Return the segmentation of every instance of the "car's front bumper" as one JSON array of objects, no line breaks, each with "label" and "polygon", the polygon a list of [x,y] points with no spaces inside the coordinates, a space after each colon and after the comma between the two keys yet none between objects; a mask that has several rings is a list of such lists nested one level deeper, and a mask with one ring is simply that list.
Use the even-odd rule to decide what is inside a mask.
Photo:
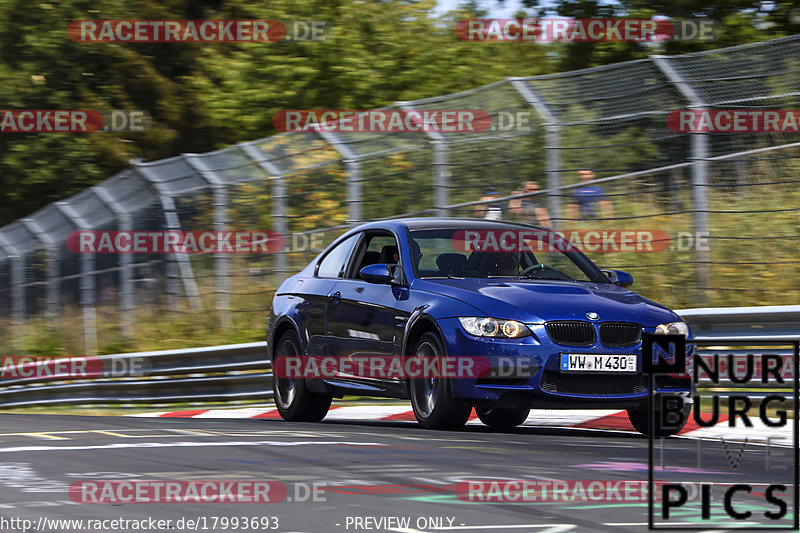
[{"label": "car's front bumper", "polygon": [[[486,362],[492,369],[491,374],[480,377],[460,375],[453,379],[453,390],[456,397],[470,400],[477,404],[528,404],[543,408],[628,407],[639,405],[649,397],[650,377],[642,373],[642,342],[630,348],[611,348],[596,344],[592,346],[576,348],[551,343],[542,324],[527,324],[533,335],[519,339],[499,339],[475,337],[466,333],[456,318],[438,320],[445,339],[447,352],[450,357],[471,356]],[[628,374],[606,372],[586,373],[561,372],[560,357],[563,353],[576,354],[612,354],[637,355],[637,372]],[[692,393],[691,379],[665,376],[657,376],[655,380],[655,392]],[[687,357],[693,354],[694,346],[689,343]]]}]

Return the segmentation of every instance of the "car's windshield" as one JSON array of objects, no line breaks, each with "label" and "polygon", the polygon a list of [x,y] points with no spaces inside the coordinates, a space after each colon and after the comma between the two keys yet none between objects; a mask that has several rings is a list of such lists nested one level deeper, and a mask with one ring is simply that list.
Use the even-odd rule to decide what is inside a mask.
[{"label": "car's windshield", "polygon": [[482,225],[471,229],[448,228],[413,230],[409,232],[415,276],[422,278],[489,278],[502,277],[609,283],[596,266],[557,235],[544,230],[504,225]]}]

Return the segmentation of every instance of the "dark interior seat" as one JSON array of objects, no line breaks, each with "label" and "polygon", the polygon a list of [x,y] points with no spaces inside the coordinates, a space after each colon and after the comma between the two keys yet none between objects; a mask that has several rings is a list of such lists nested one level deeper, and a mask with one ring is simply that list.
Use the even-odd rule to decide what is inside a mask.
[{"label": "dark interior seat", "polygon": [[393,258],[398,252],[397,246],[393,245],[386,245],[382,247],[379,257],[378,263],[392,264],[396,264],[399,262]]},{"label": "dark interior seat", "polygon": [[380,260],[380,253],[375,251],[366,251],[362,260],[359,270],[360,270],[369,265],[373,264],[380,263],[379,258]]},{"label": "dark interior seat", "polygon": [[489,276],[513,276],[518,274],[520,257],[519,252],[473,252],[468,261],[468,269],[477,273],[480,277]]},{"label": "dark interior seat", "polygon": [[467,259],[465,255],[458,253],[442,253],[436,259],[436,264],[442,274],[448,276],[456,276],[460,277],[464,275],[464,271],[467,264]]}]

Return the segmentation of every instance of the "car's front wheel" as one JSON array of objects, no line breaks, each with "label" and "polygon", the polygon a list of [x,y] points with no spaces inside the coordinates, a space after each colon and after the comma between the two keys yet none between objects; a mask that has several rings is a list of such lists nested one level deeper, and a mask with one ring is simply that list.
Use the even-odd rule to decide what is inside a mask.
[{"label": "car's front wheel", "polygon": [[[463,427],[469,417],[472,408],[470,404],[454,397],[451,379],[445,376],[423,376],[409,379],[410,396],[414,414],[420,426],[427,429],[457,429]],[[436,359],[444,356],[444,350],[438,337],[429,332],[422,335],[414,347],[413,357],[418,360],[419,368],[425,368],[423,361],[427,359]]]},{"label": "car's front wheel", "polygon": [[530,408],[476,408],[476,412],[479,419],[486,425],[493,428],[502,429],[509,429],[521,425],[528,417],[530,412]]},{"label": "car's front wheel", "polygon": [[[668,416],[673,419],[668,421],[666,424],[662,421],[662,416],[657,410],[654,414],[653,427],[653,437],[664,437],[674,435],[680,432],[684,427],[687,422],[691,412],[687,407],[683,413],[672,413]],[[628,417],[635,430],[644,435],[650,434],[650,412],[646,409],[627,409]],[[679,417],[676,421],[673,417]]]},{"label": "car's front wheel", "polygon": [[[273,386],[274,398],[279,414],[284,420],[293,421],[318,422],[326,416],[332,400],[330,396],[313,393],[306,388],[304,378],[300,377],[280,376],[273,373]],[[291,330],[282,335],[277,345],[274,359],[300,357],[302,354],[298,335]],[[290,368],[287,364],[274,364],[272,368]]]}]

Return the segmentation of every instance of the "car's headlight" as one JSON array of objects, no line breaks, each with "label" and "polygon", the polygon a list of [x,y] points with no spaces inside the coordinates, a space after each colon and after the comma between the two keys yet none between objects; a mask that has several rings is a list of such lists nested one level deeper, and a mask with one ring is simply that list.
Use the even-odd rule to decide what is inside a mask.
[{"label": "car's headlight", "polygon": [[512,320],[504,320],[492,318],[470,317],[458,317],[463,328],[472,335],[482,337],[511,338],[519,338],[527,336],[531,333],[527,326],[520,322]]},{"label": "car's headlight", "polygon": [[684,322],[672,322],[658,325],[655,329],[655,334],[679,334],[683,335],[688,336],[689,332],[688,325]]}]

